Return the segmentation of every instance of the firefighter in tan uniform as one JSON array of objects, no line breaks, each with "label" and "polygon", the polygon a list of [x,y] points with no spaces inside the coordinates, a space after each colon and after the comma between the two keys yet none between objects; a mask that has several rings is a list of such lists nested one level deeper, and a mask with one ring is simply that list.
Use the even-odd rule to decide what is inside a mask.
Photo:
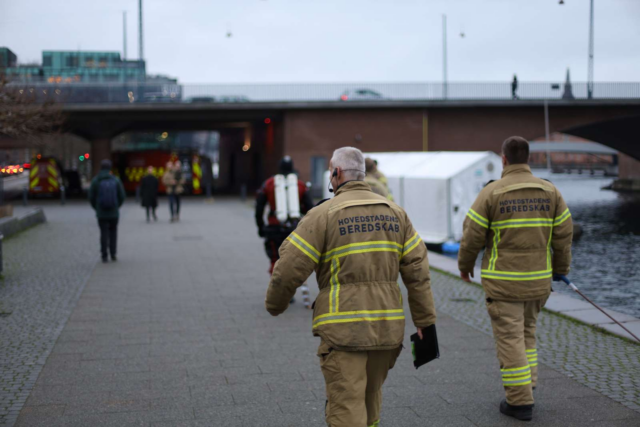
[{"label": "firefighter in tan uniform", "polygon": [[280,258],[275,266],[266,298],[266,308],[274,317],[285,311],[297,288],[315,271],[320,290],[314,305],[312,333],[321,338],[318,354],[326,385],[327,402],[325,410],[327,424],[331,427],[362,427],[378,425],[382,399],[381,387],[399,355],[404,337],[405,321],[402,296],[398,280],[399,273],[408,291],[408,301],[413,322],[421,336],[423,329],[435,323],[436,317],[431,288],[426,248],[404,211],[394,203],[373,193],[368,185],[363,182],[365,166],[362,154],[357,148],[345,147],[335,151],[330,163],[331,184],[335,189],[335,197],[310,210],[280,248]]},{"label": "firefighter in tan uniform", "polygon": [[532,390],[536,385],[538,364],[535,333],[538,314],[550,295],[552,274],[568,274],[571,260],[572,226],[571,214],[558,189],[551,183],[533,176],[528,165],[529,143],[521,137],[510,137],[502,145],[502,156],[504,169],[500,180],[488,184],[481,192],[467,215],[458,260],[462,278],[470,282],[478,252],[486,246],[481,269],[481,281],[486,293],[486,304],[492,324],[506,397],[500,404],[500,412],[521,420],[531,420],[534,402]]},{"label": "firefighter in tan uniform", "polygon": [[395,201],[388,188],[387,178],[381,173],[377,170],[377,166],[374,160],[370,158],[365,158],[365,165],[366,175],[364,179],[365,182],[370,185],[371,189],[373,192],[382,196],[391,201]]}]

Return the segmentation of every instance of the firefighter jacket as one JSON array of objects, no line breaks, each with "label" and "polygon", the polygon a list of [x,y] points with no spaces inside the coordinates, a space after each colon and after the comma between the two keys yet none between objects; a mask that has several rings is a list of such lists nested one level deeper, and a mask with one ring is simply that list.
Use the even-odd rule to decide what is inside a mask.
[{"label": "firefighter jacket", "polygon": [[266,308],[273,316],[284,312],[298,287],[315,271],[320,292],[313,306],[313,334],[321,337],[333,348],[344,351],[380,350],[396,348],[402,344],[405,326],[402,296],[398,280],[399,272],[408,291],[408,301],[414,325],[421,328],[435,324],[436,316],[431,289],[426,247],[403,210],[392,202],[373,193],[364,181],[349,181],[337,189],[334,197],[310,210],[280,248],[280,257],[273,272],[266,299]]},{"label": "firefighter jacket", "polygon": [[373,192],[389,200],[394,201],[390,194],[386,187],[379,181],[375,178],[371,176],[367,175],[364,180],[370,187]]},{"label": "firefighter jacket", "polygon": [[482,283],[488,297],[497,300],[513,301],[532,300],[547,297],[551,290],[552,274],[569,274],[573,228],[570,211],[557,188],[548,181],[534,177],[526,163],[506,166],[501,179],[489,184],[482,190],[465,218],[463,236],[458,257],[459,269],[464,272],[472,272],[479,251],[485,247],[481,270]]}]

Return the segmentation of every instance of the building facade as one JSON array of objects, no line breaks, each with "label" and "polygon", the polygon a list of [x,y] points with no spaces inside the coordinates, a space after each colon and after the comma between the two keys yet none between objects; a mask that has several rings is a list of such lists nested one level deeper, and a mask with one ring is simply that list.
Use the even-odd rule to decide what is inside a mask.
[{"label": "building facade", "polygon": [[0,68],[17,67],[17,56],[9,49],[5,47],[0,47]]},{"label": "building facade", "polygon": [[119,52],[97,51],[43,51],[42,56],[42,65],[18,65],[16,55],[7,48],[0,48],[0,71],[12,80],[19,80],[31,82],[54,83],[116,83],[139,82],[144,81],[146,77],[146,69],[145,62],[140,60],[122,60]]}]

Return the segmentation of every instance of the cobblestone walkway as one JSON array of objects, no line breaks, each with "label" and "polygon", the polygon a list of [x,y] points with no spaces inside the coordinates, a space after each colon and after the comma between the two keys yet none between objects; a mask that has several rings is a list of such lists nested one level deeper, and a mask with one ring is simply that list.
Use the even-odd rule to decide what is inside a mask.
[{"label": "cobblestone walkway", "polygon": [[6,240],[3,244],[4,278],[0,284],[0,426],[13,424],[28,396],[48,356],[71,313],[87,280],[92,272],[97,258],[96,243],[97,236],[95,220],[83,202],[84,209],[63,208],[55,204],[48,205],[46,212],[49,222],[35,227]]},{"label": "cobblestone walkway", "polygon": [[[539,361],[563,373],[581,383],[617,401],[630,408],[640,412],[640,346],[608,334],[599,332],[590,327],[545,311],[540,316],[537,336]],[[466,284],[459,279],[446,274],[438,273],[434,276],[434,291],[438,309],[467,324],[492,336],[490,321],[484,303],[484,291],[479,287]]]},{"label": "cobblestone walkway", "polygon": [[[296,302],[285,314],[273,319],[264,309],[268,262],[254,227],[251,209],[235,201],[217,201],[212,205],[186,200],[179,224],[170,224],[163,205],[158,223],[145,224],[142,210],[131,203],[124,208],[120,229],[119,262],[96,265],[70,317],[73,299],[55,309],[69,318],[61,334],[50,319],[51,328],[36,330],[29,336],[29,323],[14,325],[15,333],[26,337],[14,353],[16,361],[29,360],[30,340],[55,343],[18,417],[17,426],[148,426],[152,427],[209,426],[323,426],[324,385],[315,353],[319,341],[310,334],[311,313]],[[442,358],[416,371],[412,366],[409,351],[403,351],[385,386],[382,426],[518,426],[522,424],[499,414],[497,406],[503,394],[493,340],[490,336],[481,290],[435,271],[432,277],[439,310],[438,329]],[[544,314],[540,325],[540,377],[533,426],[640,426],[640,414],[607,397],[604,392],[637,411],[638,347],[562,318]],[[38,242],[42,238],[60,246],[57,258],[69,257],[74,274],[63,268],[41,278],[45,283],[66,283],[77,292],[41,289],[42,299],[25,300],[31,315],[49,311],[46,303],[60,293],[77,295],[84,269],[91,270],[97,258],[97,229],[90,209],[68,206],[62,221],[53,221],[22,235]],[[23,260],[22,269],[29,270],[42,254],[35,248]],[[21,398],[11,403],[14,410],[22,404],[30,386],[26,382]],[[308,281],[313,298],[318,293],[314,279]],[[57,236],[51,229],[79,231]],[[408,323],[405,347],[413,329]],[[11,382],[0,378],[2,390]],[[51,248],[48,243],[36,248]]]}]

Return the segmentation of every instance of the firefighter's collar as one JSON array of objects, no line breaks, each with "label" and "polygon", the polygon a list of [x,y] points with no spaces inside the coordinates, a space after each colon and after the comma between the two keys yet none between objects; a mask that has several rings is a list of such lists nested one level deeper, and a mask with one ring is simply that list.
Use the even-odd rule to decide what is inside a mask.
[{"label": "firefighter's collar", "polygon": [[336,196],[342,193],[348,191],[361,190],[371,191],[370,186],[361,180],[350,180],[352,181],[347,181],[338,186],[335,192]]},{"label": "firefighter's collar", "polygon": [[522,173],[526,173],[531,174],[531,170],[528,164],[517,164],[513,165],[509,165],[504,168],[501,176],[504,177],[507,175],[511,174]]}]

